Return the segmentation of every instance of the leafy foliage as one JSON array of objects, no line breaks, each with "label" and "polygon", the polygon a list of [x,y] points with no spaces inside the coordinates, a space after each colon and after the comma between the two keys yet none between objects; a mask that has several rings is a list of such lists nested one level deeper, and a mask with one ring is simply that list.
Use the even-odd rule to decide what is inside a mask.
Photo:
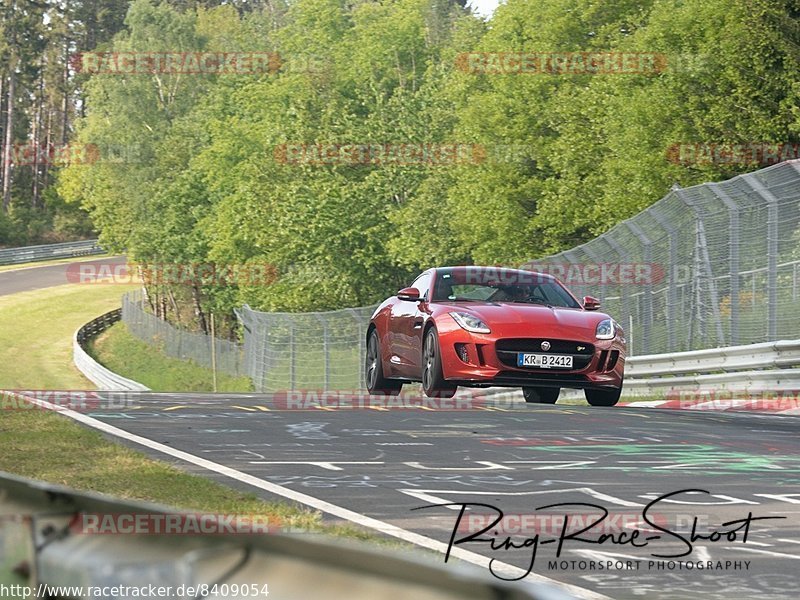
[{"label": "leafy foliage", "polygon": [[[299,0],[283,4],[184,2],[165,4],[134,0],[127,14],[124,29],[107,44],[115,51],[234,51],[278,52],[284,61],[279,72],[246,75],[180,74],[96,75],[84,84],[87,112],[74,138],[80,142],[136,149],[134,160],[73,165],[60,173],[58,194],[89,209],[104,244],[143,262],[273,265],[279,277],[269,284],[174,286],[153,290],[197,305],[199,319],[206,310],[228,314],[242,302],[265,310],[320,310],[373,303],[402,285],[421,268],[448,263],[519,263],[584,242],[656,201],[675,182],[685,186],[758,168],[759,164],[712,161],[680,163],[670,151],[676,144],[797,143],[800,137],[800,33],[798,0],[518,0],[501,4],[488,24],[454,2],[435,0],[391,0],[381,3],[338,0]],[[463,52],[605,52],[658,54],[667,66],[655,72],[622,74],[502,74],[465,72]],[[310,158],[312,152],[335,145],[454,144],[473,149],[472,159],[451,164],[366,164]],[[301,148],[301,160],[288,160],[287,147]]]}]

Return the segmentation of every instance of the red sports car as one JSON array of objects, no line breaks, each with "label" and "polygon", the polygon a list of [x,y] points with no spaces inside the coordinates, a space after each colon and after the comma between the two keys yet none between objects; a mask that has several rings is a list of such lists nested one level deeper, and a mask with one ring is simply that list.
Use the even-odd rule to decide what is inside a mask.
[{"label": "red sports car", "polygon": [[461,266],[429,269],[417,277],[413,284],[382,303],[373,314],[368,330],[365,371],[367,389],[374,394],[398,394],[405,382],[421,382],[426,395],[432,397],[453,397],[458,386],[481,387],[498,386],[521,387],[527,402],[555,403],[562,387],[583,389],[588,403],[598,406],[611,406],[617,403],[622,389],[626,348],[623,330],[613,318],[598,311],[599,301],[587,295],[581,303],[555,278],[549,275],[521,270],[491,267]]}]

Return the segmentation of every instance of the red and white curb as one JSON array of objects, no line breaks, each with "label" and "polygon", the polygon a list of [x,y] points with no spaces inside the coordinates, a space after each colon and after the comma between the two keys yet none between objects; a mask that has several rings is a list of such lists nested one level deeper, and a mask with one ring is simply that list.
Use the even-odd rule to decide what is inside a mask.
[{"label": "red and white curb", "polygon": [[786,395],[772,398],[763,398],[677,399],[654,401],[636,401],[625,403],[624,406],[638,408],[648,407],[652,408],[690,410],[706,410],[728,412],[758,412],[788,415],[800,415],[800,395]]}]

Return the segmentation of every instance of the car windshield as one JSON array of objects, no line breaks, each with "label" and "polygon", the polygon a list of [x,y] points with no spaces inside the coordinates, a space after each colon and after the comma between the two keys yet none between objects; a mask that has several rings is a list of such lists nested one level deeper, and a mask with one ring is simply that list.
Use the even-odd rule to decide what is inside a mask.
[{"label": "car windshield", "polygon": [[536,304],[561,308],[581,308],[578,303],[557,281],[532,273],[504,271],[479,277],[479,281],[469,281],[470,273],[445,271],[437,274],[433,297],[433,302],[480,302]]}]

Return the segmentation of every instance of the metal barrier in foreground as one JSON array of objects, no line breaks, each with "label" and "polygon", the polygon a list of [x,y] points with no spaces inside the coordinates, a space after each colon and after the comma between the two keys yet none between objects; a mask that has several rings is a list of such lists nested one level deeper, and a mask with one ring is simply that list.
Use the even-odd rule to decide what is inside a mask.
[{"label": "metal barrier in foreground", "polygon": [[[459,562],[436,564],[430,557],[404,556],[377,548],[309,534],[288,535],[283,533],[182,534],[174,527],[171,533],[130,533],[127,529],[105,527],[106,522],[121,524],[124,516],[143,515],[150,524],[185,514],[188,521],[195,513],[175,511],[165,507],[89,493],[0,473],[0,580],[6,588],[16,585],[21,598],[65,597],[90,600],[122,600],[132,597],[161,597],[183,600],[218,597],[230,600],[261,598],[347,600],[371,600],[382,597],[397,600],[462,600],[490,598],[500,600],[568,600],[575,597],[560,587],[525,581],[506,583],[492,577],[486,570]],[[586,598],[603,598],[587,591]]]}]

